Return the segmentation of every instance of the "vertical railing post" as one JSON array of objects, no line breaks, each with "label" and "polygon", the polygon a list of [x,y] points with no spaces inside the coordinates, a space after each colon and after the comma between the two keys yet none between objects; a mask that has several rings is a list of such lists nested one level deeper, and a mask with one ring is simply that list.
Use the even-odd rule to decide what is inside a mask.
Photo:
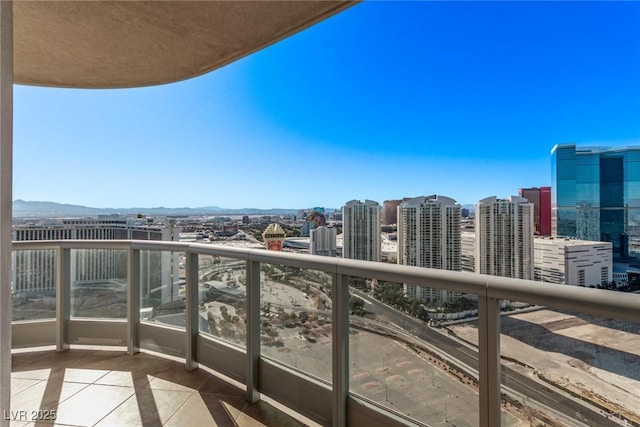
[{"label": "vertical railing post", "polygon": [[259,362],[261,349],[260,346],[260,272],[261,264],[258,262],[247,260],[246,267],[246,276],[247,280],[246,293],[246,347],[247,355],[246,378],[247,394],[246,398],[248,402],[255,403],[260,400],[259,385]]},{"label": "vertical railing post", "polygon": [[348,277],[337,273],[332,275],[332,293],[333,297],[332,306],[332,377],[333,383],[332,406],[332,426],[337,427],[345,427],[347,424],[347,402],[349,386],[349,295]]},{"label": "vertical railing post", "polygon": [[[12,313],[11,266],[12,250],[12,181],[13,141],[13,20],[12,11],[13,3],[9,1],[0,1],[0,8],[0,239],[0,390],[0,409],[6,412],[10,410],[11,381]],[[2,417],[0,425],[9,425],[9,421]]]},{"label": "vertical railing post", "polygon": [[56,347],[57,351],[63,351],[68,349],[68,332],[71,308],[71,249],[60,247],[57,248],[56,283]]},{"label": "vertical railing post", "polygon": [[128,354],[132,355],[139,352],[139,341],[138,328],[140,321],[141,294],[140,289],[140,250],[134,249],[130,246],[128,249],[127,264],[127,317],[128,321],[127,340],[127,350]]},{"label": "vertical railing post", "polygon": [[500,347],[500,319],[499,300],[485,295],[478,295],[479,331],[479,397],[480,427],[493,427],[501,425]]},{"label": "vertical railing post", "polygon": [[187,251],[186,256],[186,275],[185,294],[186,302],[185,306],[186,324],[186,369],[192,370],[197,368],[197,336],[199,332],[198,305],[199,307],[199,269],[198,254]]}]

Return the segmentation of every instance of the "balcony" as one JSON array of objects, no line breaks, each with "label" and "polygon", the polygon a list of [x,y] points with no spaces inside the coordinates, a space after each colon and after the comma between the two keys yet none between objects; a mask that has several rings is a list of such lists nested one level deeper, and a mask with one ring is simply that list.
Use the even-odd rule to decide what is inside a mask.
[{"label": "balcony", "polygon": [[262,401],[251,404],[245,401],[244,388],[227,378],[222,378],[203,369],[188,371],[184,369],[184,363],[143,352],[128,356],[123,350],[99,349],[76,349],[60,353],[48,350],[19,352],[13,355],[12,404],[13,412],[7,411],[4,416],[11,419],[11,425],[29,425],[30,420],[39,419],[39,425],[48,421],[71,426],[152,426],[217,425],[222,426],[251,425],[296,426],[311,424],[296,414],[296,419],[290,416],[287,409]]},{"label": "balcony", "polygon": [[[640,357],[640,295],[463,273],[325,257],[187,243],[139,241],[36,241],[13,243],[14,258],[12,344],[14,355],[13,382],[39,380],[41,403],[38,407],[15,406],[22,402],[14,395],[11,412],[56,409],[62,423],[76,425],[105,425],[117,418],[117,408],[99,408],[80,416],[81,393],[73,399],[63,400],[77,382],[98,391],[112,385],[127,388],[127,396],[113,397],[127,403],[141,425],[170,425],[198,413],[217,423],[258,421],[266,425],[298,424],[300,419],[323,425],[454,425],[458,426],[573,425],[640,425],[638,388]],[[463,325],[437,329],[374,302],[368,294],[350,290],[349,280],[354,277],[383,282],[407,283],[474,295],[478,301],[477,319]],[[550,311],[542,327],[529,318],[540,311],[501,318],[501,301],[515,301],[564,311]],[[366,301],[366,310],[385,310],[386,321],[349,315],[349,291]],[[599,370],[581,390],[570,377],[575,367],[578,371]],[[590,324],[596,336],[568,334],[568,325]],[[177,397],[167,403],[165,388],[184,392],[182,405]],[[567,368],[554,366],[555,354],[566,355]],[[615,336],[616,346],[604,343],[606,335]],[[501,326],[511,332],[501,345]],[[64,387],[52,380],[59,377],[64,372]],[[620,394],[624,383],[631,394]],[[87,346],[97,346],[101,350],[86,350]],[[85,376],[74,382],[72,375]]]}]

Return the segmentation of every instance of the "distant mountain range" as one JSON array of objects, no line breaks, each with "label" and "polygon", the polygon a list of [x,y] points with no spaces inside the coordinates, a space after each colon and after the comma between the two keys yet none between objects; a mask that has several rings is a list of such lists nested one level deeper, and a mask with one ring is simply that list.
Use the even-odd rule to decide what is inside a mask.
[{"label": "distant mountain range", "polygon": [[191,208],[167,208],[163,207],[145,208],[95,208],[77,205],[66,204],[44,201],[26,201],[18,199],[13,201],[13,217],[18,218],[53,218],[86,217],[117,214],[129,215],[138,213],[151,216],[187,216],[210,215],[282,215],[295,214],[298,210],[277,208],[267,209],[256,209],[252,208],[236,209],[227,209],[214,206]]},{"label": "distant mountain range", "polygon": [[[18,199],[13,201],[13,217],[18,218],[69,218],[92,217],[100,215],[110,215],[117,214],[128,215],[141,214],[149,216],[188,216],[211,215],[289,215],[297,213],[297,209],[280,208],[262,209],[251,208],[235,209],[230,209],[213,206],[190,208],[167,208],[163,207],[145,208],[98,208],[44,201],[26,201]],[[475,206],[471,204],[465,204],[461,206],[474,212]],[[326,213],[331,213],[335,209],[327,209]]]}]

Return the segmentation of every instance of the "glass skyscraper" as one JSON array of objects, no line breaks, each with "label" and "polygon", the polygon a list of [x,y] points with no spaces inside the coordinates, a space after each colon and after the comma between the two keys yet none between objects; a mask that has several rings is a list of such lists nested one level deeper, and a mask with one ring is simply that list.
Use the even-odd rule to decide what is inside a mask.
[{"label": "glass skyscraper", "polygon": [[640,265],[640,146],[614,148],[606,147],[578,147],[574,144],[555,145],[552,150],[552,232],[554,236],[574,237],[578,239],[612,242],[615,262],[627,262],[636,266]]}]

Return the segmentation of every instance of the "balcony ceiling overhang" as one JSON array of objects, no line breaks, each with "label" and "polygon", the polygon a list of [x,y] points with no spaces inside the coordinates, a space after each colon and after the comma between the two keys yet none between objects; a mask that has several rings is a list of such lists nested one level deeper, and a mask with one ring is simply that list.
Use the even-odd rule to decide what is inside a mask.
[{"label": "balcony ceiling overhang", "polygon": [[212,71],[306,28],[349,7],[357,2],[339,1],[95,1],[15,1],[13,7],[14,37],[14,82],[18,84],[78,88],[122,88],[162,84],[186,79]]}]

